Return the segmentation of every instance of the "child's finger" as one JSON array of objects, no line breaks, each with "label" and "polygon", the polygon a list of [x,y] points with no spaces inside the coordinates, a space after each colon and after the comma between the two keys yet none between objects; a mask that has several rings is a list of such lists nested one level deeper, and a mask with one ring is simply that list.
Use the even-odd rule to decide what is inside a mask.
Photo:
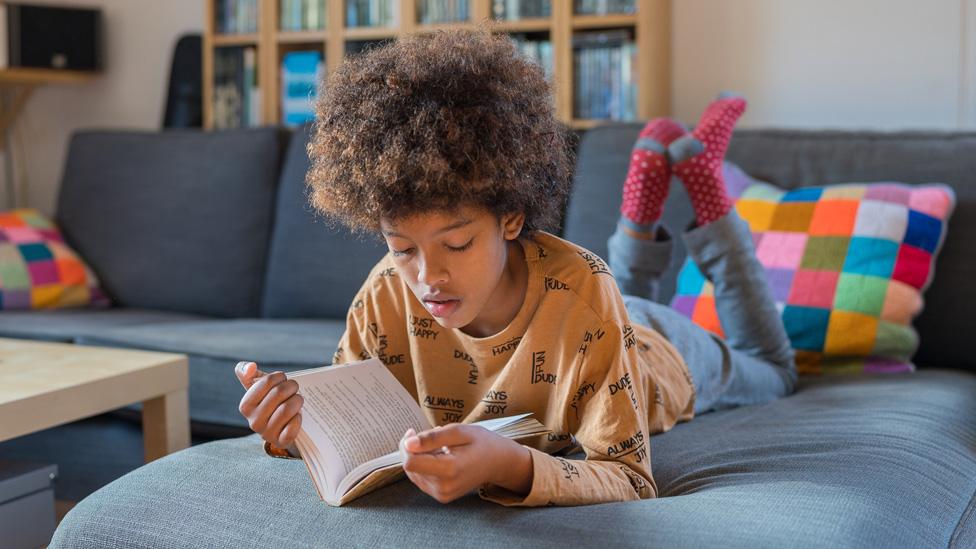
[{"label": "child's finger", "polygon": [[266,373],[258,369],[256,363],[247,361],[240,361],[235,368],[235,374],[245,389],[249,389],[257,379],[267,374]]},{"label": "child's finger", "polygon": [[455,459],[455,455],[447,454],[421,453],[408,453],[403,464],[404,470],[419,475],[430,477],[440,478],[450,476],[457,467],[446,462]]},{"label": "child's finger", "polygon": [[453,424],[440,428],[436,428],[405,437],[404,443],[404,447],[408,452],[415,453],[423,453],[441,451],[443,446],[456,446],[470,443],[470,436],[466,430],[467,426],[460,424]]}]

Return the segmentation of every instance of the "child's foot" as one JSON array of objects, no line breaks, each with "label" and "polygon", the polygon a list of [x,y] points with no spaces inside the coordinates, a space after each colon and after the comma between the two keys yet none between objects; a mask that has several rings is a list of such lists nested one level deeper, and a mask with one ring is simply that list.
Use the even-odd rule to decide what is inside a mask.
[{"label": "child's foot", "polygon": [[671,159],[673,172],[684,184],[695,212],[697,225],[701,226],[720,218],[731,210],[733,202],[727,193],[722,174],[722,165],[735,123],[745,110],[746,102],[744,98],[728,94],[722,94],[707,107],[698,124],[690,134],[674,141],[669,145],[668,152]]},{"label": "child's foot", "polygon": [[628,174],[623,187],[623,198],[620,210],[624,220],[630,221],[630,228],[642,232],[653,232],[656,222],[660,219],[664,202],[668,193],[671,171],[666,155],[668,145],[674,140],[687,133],[687,129],[673,120],[665,118],[657,118],[647,122],[633,148]]}]

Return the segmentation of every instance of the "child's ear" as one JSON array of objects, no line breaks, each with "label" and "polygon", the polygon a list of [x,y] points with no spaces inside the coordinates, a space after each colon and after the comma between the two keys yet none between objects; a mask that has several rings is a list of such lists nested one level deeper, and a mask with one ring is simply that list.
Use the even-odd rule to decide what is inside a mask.
[{"label": "child's ear", "polygon": [[509,213],[501,215],[501,224],[503,235],[506,240],[513,240],[518,237],[521,232],[525,219],[525,214],[522,212],[518,212],[514,213]]}]

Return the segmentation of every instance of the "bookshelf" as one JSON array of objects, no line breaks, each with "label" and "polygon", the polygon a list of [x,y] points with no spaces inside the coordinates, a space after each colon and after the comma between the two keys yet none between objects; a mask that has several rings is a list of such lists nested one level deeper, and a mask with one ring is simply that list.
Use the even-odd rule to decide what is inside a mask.
[{"label": "bookshelf", "polygon": [[[473,28],[477,20],[494,19],[497,30],[529,44],[523,51],[548,56],[543,64],[554,87],[554,106],[559,119],[574,129],[585,130],[611,120],[640,120],[670,114],[670,36],[671,0],[629,0],[592,0],[550,0],[546,9],[535,2],[508,0],[205,0],[205,21],[203,37],[203,110],[206,129],[251,125],[286,123],[293,113],[284,113],[282,94],[298,97],[311,78],[299,82],[281,68],[286,59],[295,61],[301,52],[317,52],[323,63],[319,77],[326,77],[345,57],[406,34],[429,32],[441,28]],[[253,108],[240,107],[233,101],[248,102]],[[229,117],[229,112],[251,114]],[[237,16],[228,23],[227,13]],[[233,93],[234,78],[239,92]],[[447,14],[445,22],[436,18]]]}]

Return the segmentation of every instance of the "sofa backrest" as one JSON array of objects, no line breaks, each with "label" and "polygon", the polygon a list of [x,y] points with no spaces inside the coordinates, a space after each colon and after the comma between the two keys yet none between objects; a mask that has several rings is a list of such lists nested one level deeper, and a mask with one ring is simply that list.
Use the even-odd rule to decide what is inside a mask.
[{"label": "sofa backrest", "polygon": [[212,132],[185,129],[162,131],[77,131],[71,138],[55,216],[68,242],[92,266],[104,288],[117,305],[179,311],[225,317],[257,316],[260,312],[261,292],[284,134],[276,127]]},{"label": "sofa backrest", "polygon": [[278,186],[277,204],[264,293],[262,312],[265,317],[306,318],[322,317],[344,319],[352,299],[377,261],[387,252],[386,247],[379,240],[353,236],[345,228],[335,227],[321,216],[314,213],[307,199],[305,179],[310,164],[306,149],[311,129],[311,123],[298,127],[291,136]]},{"label": "sofa backrest", "polygon": [[[976,238],[976,132],[868,132],[796,130],[738,130],[733,136],[727,157],[752,176],[785,188],[836,183],[888,181],[911,183],[944,182],[954,187],[958,203],[949,223],[947,237],[937,261],[934,282],[924,295],[926,306],[915,323],[920,335],[920,347],[914,361],[923,366],[959,368],[974,362],[967,340],[976,330],[976,255],[968,239]],[[567,211],[562,235],[606,258],[606,243],[618,219],[622,183],[626,176],[631,149],[643,124],[603,125],[585,133],[580,143],[573,191]],[[673,183],[662,222],[675,234],[680,233],[694,217],[682,185]],[[674,266],[662,285],[658,301],[668,303],[674,292],[677,271],[686,256],[680,238],[675,238]]]}]

